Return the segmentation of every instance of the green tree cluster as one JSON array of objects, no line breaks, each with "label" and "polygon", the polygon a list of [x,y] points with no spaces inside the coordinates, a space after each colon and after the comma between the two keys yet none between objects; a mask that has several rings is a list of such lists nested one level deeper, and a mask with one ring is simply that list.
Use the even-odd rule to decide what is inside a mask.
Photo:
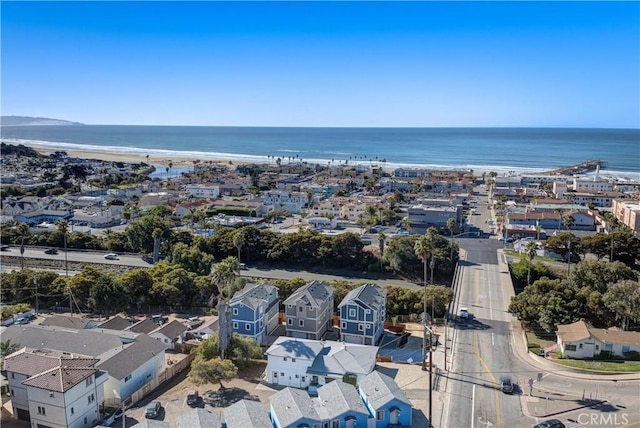
[{"label": "green tree cluster", "polygon": [[508,310],[516,314],[525,327],[541,334],[556,332],[557,324],[568,324],[582,318],[596,326],[607,327],[616,325],[625,329],[629,321],[640,322],[640,291],[639,274],[620,262],[582,261],[575,266],[568,278],[555,278],[542,277],[524,288],[522,292],[513,297]]}]

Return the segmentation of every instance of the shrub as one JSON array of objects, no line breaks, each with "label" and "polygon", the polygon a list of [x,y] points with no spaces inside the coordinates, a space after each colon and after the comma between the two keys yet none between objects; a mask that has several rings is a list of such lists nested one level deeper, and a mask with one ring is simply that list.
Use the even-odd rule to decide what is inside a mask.
[{"label": "shrub", "polygon": [[636,351],[630,351],[625,354],[626,359],[633,361],[640,361],[640,352]]},{"label": "shrub", "polygon": [[615,357],[612,351],[606,351],[604,350],[594,357],[594,359],[599,360],[610,360],[615,359]]}]

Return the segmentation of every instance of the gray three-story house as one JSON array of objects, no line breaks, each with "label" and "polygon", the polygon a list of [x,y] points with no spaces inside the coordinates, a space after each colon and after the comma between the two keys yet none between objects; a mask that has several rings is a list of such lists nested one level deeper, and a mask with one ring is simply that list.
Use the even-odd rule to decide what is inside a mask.
[{"label": "gray three-story house", "polygon": [[340,340],[344,342],[368,345],[377,345],[383,335],[386,312],[386,298],[387,290],[376,285],[370,284],[364,284],[348,293],[338,307],[340,315]]},{"label": "gray three-story house", "polygon": [[288,337],[293,337],[298,338],[320,340],[326,331],[331,327],[334,308],[334,300],[333,296],[334,288],[323,282],[313,281],[301,287],[297,290],[284,302],[286,319],[286,333]]}]

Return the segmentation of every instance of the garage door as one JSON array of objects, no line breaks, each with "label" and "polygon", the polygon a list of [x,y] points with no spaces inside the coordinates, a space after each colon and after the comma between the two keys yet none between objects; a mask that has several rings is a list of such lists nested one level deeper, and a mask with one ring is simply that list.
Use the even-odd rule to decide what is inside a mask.
[{"label": "garage door", "polygon": [[16,415],[18,420],[28,421],[29,423],[30,419],[30,413],[29,411],[24,409],[16,408]]}]

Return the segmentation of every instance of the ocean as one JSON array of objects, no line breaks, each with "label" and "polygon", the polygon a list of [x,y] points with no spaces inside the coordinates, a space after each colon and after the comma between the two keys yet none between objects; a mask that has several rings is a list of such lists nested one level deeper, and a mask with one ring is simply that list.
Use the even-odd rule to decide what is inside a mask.
[{"label": "ocean", "polygon": [[269,159],[281,158],[283,163],[302,161],[326,164],[330,161],[334,163],[381,163],[388,168],[402,167],[465,168],[484,171],[506,172],[514,170],[534,173],[591,160],[602,160],[607,162],[602,174],[637,176],[640,171],[640,129],[518,128],[301,128],[255,127],[165,126],[80,125],[76,126],[4,126],[0,128],[2,141],[58,150],[72,150],[157,156],[180,159],[220,160],[224,159],[265,162]]}]

